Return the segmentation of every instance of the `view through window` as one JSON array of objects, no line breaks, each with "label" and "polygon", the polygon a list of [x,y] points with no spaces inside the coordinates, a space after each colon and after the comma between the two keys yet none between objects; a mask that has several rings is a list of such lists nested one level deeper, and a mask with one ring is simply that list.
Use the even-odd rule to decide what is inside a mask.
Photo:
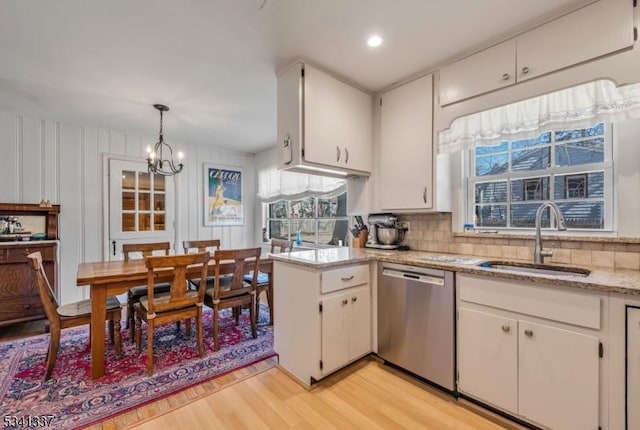
[{"label": "view through window", "polygon": [[281,200],[267,204],[267,224],[268,228],[267,237],[289,240],[296,240],[299,231],[303,242],[310,243],[337,245],[339,240],[346,241],[348,225],[348,218],[346,214],[346,192],[336,197],[329,198],[317,197],[310,197],[294,200]]},{"label": "view through window", "polygon": [[[476,228],[530,228],[535,226],[535,214],[542,201],[555,201],[564,215],[568,228],[599,230],[608,229],[611,225],[610,207],[612,195],[611,134],[608,126],[600,123],[590,128],[544,132],[536,138],[501,142],[493,146],[477,146],[471,154],[471,169],[469,183],[469,209]],[[546,207],[542,219],[542,227],[550,227],[550,210]]]}]

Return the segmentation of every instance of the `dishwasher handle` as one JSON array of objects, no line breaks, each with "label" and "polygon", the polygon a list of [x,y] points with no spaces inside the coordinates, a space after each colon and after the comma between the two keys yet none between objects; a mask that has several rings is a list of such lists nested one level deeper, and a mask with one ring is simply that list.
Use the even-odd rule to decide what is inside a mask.
[{"label": "dishwasher handle", "polygon": [[401,279],[414,281],[427,284],[439,286],[444,286],[445,282],[444,278],[417,273],[410,272],[406,272],[392,269],[384,268],[382,272],[383,275]]}]

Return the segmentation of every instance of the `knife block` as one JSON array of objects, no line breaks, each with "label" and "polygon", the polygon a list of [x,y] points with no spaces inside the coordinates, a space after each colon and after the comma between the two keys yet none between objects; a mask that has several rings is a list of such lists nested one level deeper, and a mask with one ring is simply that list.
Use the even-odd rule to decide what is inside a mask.
[{"label": "knife block", "polygon": [[354,237],[353,241],[352,242],[352,247],[356,248],[360,248],[365,247],[366,244],[368,239],[368,231],[366,230],[362,230],[364,231],[360,231],[358,237]]}]

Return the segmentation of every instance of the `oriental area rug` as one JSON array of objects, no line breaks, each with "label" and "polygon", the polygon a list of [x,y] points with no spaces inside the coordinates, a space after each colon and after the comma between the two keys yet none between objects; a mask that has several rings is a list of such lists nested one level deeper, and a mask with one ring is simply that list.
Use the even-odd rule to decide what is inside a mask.
[{"label": "oriental area rug", "polygon": [[146,327],[143,322],[142,352],[138,354],[130,340],[129,331],[122,328],[123,356],[117,359],[113,345],[106,345],[105,376],[93,381],[90,376],[89,326],[63,330],[55,368],[50,381],[44,381],[45,361],[49,340],[48,334],[0,343],[0,409],[2,416],[17,419],[38,416],[52,428],[61,429],[82,428],[176,393],[180,391],[274,356],[272,326],[268,326],[268,307],[261,305],[257,339],[252,339],[248,314],[245,309],[237,326],[229,308],[220,312],[220,351],[213,352],[212,325],[212,311],[206,307],[203,316],[204,326],[205,355],[202,359],[198,357],[194,323],[190,340],[185,337],[184,323],[178,333],[174,323],[156,327],[154,338],[154,374],[149,378],[146,373]]}]

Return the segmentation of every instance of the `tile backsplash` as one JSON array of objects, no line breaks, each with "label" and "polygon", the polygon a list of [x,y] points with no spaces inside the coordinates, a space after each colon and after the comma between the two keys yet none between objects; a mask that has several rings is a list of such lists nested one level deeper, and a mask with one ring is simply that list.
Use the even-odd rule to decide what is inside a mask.
[{"label": "tile backsplash", "polygon": [[[452,218],[450,213],[437,213],[435,214],[401,214],[402,220],[410,222],[410,228],[405,237],[405,243],[413,250],[471,255],[490,258],[529,261],[533,261],[534,236],[485,234],[475,233],[452,233]],[[543,248],[554,250],[553,256],[544,261],[552,263],[640,270],[640,239],[634,239],[574,237],[553,238],[549,233],[543,232]]]}]

